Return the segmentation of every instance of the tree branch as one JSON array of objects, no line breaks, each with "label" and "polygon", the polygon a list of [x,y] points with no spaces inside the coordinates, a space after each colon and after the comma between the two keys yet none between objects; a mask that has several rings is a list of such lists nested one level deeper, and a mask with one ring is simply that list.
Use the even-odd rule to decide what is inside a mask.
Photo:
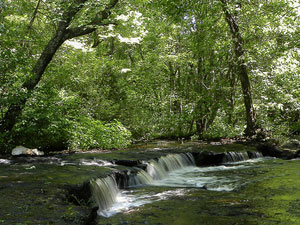
[{"label": "tree branch", "polygon": [[72,28],[67,29],[67,31],[66,40],[81,36],[94,32],[96,30],[97,26],[106,26],[112,24],[117,24],[114,22],[106,22],[106,21],[111,14],[111,11],[116,5],[119,1],[120,0],[111,0],[109,4],[107,5],[106,5],[105,9],[98,14],[90,23],[84,26]]},{"label": "tree branch", "polygon": [[33,13],[29,24],[28,27],[29,31],[31,29],[34,21],[37,14],[38,10],[41,0],[38,0],[37,4]]}]

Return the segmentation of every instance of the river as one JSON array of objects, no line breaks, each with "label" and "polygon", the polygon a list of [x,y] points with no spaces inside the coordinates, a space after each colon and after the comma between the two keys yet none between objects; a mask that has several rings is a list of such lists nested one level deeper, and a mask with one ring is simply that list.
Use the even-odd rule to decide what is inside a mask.
[{"label": "river", "polygon": [[[181,225],[192,224],[300,224],[300,160],[284,160],[268,157],[255,153],[255,149],[245,145],[209,146],[174,146],[163,143],[167,146],[157,145],[139,146],[131,149],[101,153],[95,152],[32,158],[28,157],[18,158],[0,159],[0,224],[176,224]],[[210,151],[226,155],[220,164],[200,166],[196,152]],[[87,190],[81,187],[84,182],[91,190],[91,194],[85,202]]]}]

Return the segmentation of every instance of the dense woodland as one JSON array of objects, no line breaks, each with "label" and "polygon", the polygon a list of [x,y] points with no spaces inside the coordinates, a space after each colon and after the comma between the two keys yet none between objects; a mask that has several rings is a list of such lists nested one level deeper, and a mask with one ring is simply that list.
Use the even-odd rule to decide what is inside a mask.
[{"label": "dense woodland", "polygon": [[279,140],[292,136],[299,137],[300,126],[300,7],[297,0],[275,0],[271,1],[253,0],[132,0],[0,0],[0,148],[2,153],[9,152],[16,144],[46,150],[106,148],[124,148],[133,141],[160,138],[210,139],[226,137],[230,138],[244,135],[250,137],[266,136]]}]

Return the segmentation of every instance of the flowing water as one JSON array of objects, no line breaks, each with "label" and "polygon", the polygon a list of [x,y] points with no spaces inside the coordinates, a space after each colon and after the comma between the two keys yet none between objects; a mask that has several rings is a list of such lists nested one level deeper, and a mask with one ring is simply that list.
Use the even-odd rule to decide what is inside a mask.
[{"label": "flowing water", "polygon": [[[268,158],[262,158],[261,154],[255,152],[251,155],[253,159],[250,159],[247,152],[229,152],[225,155],[223,165],[207,167],[197,167],[192,153],[170,154],[163,156],[156,160],[151,160],[143,163],[147,165],[145,170],[140,169],[135,175],[131,175],[128,182],[127,188],[135,188],[132,190],[127,190],[123,191],[118,188],[117,183],[113,176],[108,177],[91,181],[91,186],[93,191],[93,195],[99,207],[98,212],[99,216],[109,217],[121,212],[129,211],[133,208],[149,203],[165,199],[173,195],[177,196],[182,195],[190,188],[199,188],[211,191],[232,191],[239,188],[249,182],[243,176],[236,172],[253,168],[259,163]],[[136,189],[139,187],[146,187],[144,186],[161,187],[168,187],[173,189],[162,192],[142,194]],[[178,189],[173,190],[174,187]]]},{"label": "flowing water", "polygon": [[[116,151],[109,153],[90,153],[61,156],[12,158],[0,160],[0,224],[90,224],[90,216],[93,220],[93,224],[156,224],[179,225],[216,224],[220,225],[235,224],[300,224],[300,163],[297,159],[288,161],[264,157],[253,149],[245,148],[239,151],[230,146],[221,146],[217,149],[215,145],[217,157],[222,156],[215,166],[200,166],[204,158],[197,158],[197,154],[187,153],[193,149],[189,147],[176,152],[172,148],[168,151],[160,147],[121,151]],[[91,217],[91,209],[97,205],[97,217]],[[70,192],[66,185],[70,185],[75,192]],[[91,200],[88,189],[90,189],[93,197]],[[211,153],[203,155],[211,157]],[[88,186],[81,186],[84,182]],[[83,201],[89,197],[89,201]]]}]

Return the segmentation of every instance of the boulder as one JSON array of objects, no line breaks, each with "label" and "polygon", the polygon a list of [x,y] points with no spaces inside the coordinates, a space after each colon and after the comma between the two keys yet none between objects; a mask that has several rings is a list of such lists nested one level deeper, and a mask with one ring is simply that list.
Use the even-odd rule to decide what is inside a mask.
[{"label": "boulder", "polygon": [[197,166],[211,166],[218,165],[222,164],[224,159],[226,155],[225,153],[217,153],[208,151],[204,151],[202,152],[198,152],[193,154],[194,158],[195,158],[195,162]]},{"label": "boulder", "polygon": [[12,151],[12,155],[15,156],[25,155],[32,156],[40,156],[44,155],[44,152],[42,151],[40,151],[36,149],[30,149],[23,146],[19,146],[15,147]]},{"label": "boulder", "polygon": [[257,146],[257,150],[263,154],[263,156],[268,156],[285,159],[291,159],[295,158],[299,154],[298,152],[293,150],[280,148],[280,147],[272,143],[262,143]]},{"label": "boulder", "polygon": [[300,150],[300,141],[299,141],[295,139],[293,140],[291,140],[284,143],[281,147],[281,148],[295,150]]}]

